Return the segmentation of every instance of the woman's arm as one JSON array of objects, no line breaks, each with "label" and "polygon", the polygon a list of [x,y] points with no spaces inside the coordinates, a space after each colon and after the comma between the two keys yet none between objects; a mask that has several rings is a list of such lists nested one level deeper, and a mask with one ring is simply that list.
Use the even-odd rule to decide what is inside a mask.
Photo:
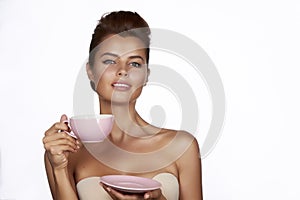
[{"label": "woman's arm", "polygon": [[69,200],[67,199],[73,200],[77,200],[78,198],[76,193],[75,184],[74,178],[73,177],[71,172],[70,174],[68,168],[54,169],[53,169],[47,156],[45,152],[45,164],[49,185],[51,190],[52,196],[54,200]]},{"label": "woman's arm", "polygon": [[179,172],[180,194],[180,200],[201,200],[203,199],[202,190],[202,183],[201,166],[201,162],[199,149],[198,144],[196,139],[194,139],[190,146],[189,146],[184,154],[178,159],[177,164]]},{"label": "woman's arm", "polygon": [[45,136],[43,139],[44,147],[46,151],[44,156],[45,162],[45,166],[48,179],[53,199],[56,200],[74,200],[78,199],[76,191],[75,186],[73,175],[73,164],[69,162],[69,158],[71,153],[77,152],[79,147],[79,143],[73,138],[63,131],[68,131],[68,126],[62,122],[67,119],[64,114],[61,118],[60,122],[55,123],[50,129],[45,132]]}]

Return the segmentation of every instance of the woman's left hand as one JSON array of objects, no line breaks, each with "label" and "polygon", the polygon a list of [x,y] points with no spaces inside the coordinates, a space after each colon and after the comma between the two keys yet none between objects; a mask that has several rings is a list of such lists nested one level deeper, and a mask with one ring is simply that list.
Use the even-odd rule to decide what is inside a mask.
[{"label": "woman's left hand", "polygon": [[125,194],[118,191],[108,186],[101,184],[103,187],[111,197],[115,200],[145,200],[143,199],[152,200],[166,200],[166,199],[163,195],[160,188],[155,190],[149,191],[143,194]]}]

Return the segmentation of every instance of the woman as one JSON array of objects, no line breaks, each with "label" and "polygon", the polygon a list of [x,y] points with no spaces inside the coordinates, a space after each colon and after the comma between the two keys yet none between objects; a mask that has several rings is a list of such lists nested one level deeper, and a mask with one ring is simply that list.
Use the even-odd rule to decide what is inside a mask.
[{"label": "woman", "polygon": [[[60,121],[56,123],[47,130],[43,139],[45,150],[45,165],[52,195],[54,200],[95,199],[154,199],[161,200],[165,199],[196,200],[202,199],[201,166],[197,141],[191,134],[185,132],[158,128],[146,122],[140,117],[135,108],[136,100],[140,95],[149,75],[148,63],[149,59],[150,30],[148,24],[136,13],[124,11],[110,13],[102,17],[94,31],[90,47],[90,54],[86,69],[92,87],[99,97],[100,114],[114,114],[115,122],[112,130],[106,141],[123,150],[134,154],[141,153],[145,155],[152,152],[158,152],[166,146],[174,146],[166,149],[165,153],[146,158],[136,162],[125,163],[124,159],[110,157],[111,160],[120,161],[124,166],[114,167],[104,162],[90,153],[88,146],[84,145],[78,140],[68,135],[65,131],[70,131],[69,126],[63,122],[68,119],[66,115],[62,115]],[[99,177],[109,174],[124,174],[156,179],[162,184],[162,188],[150,191],[143,194],[133,194],[123,193],[103,184],[99,184]],[[105,145],[99,145],[105,149]],[[137,169],[132,171],[127,169]],[[176,138],[177,143],[173,142]]]}]

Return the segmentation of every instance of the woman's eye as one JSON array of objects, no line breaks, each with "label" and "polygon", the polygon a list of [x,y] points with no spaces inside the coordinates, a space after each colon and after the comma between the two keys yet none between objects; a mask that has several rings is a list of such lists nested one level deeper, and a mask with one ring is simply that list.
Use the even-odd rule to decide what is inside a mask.
[{"label": "woman's eye", "polygon": [[130,66],[137,67],[137,68],[142,66],[140,63],[136,62],[132,62],[131,61]]},{"label": "woman's eye", "polygon": [[109,60],[105,60],[104,59],[103,64],[109,65],[110,64],[115,64],[115,61],[111,60],[107,59]]}]

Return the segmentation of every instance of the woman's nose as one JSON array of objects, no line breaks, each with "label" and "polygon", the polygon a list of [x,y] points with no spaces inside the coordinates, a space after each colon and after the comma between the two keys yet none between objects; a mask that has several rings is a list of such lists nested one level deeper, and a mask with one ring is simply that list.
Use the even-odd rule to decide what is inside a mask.
[{"label": "woman's nose", "polygon": [[122,68],[121,66],[117,72],[117,76],[128,76],[128,72],[126,66],[122,66]]}]

